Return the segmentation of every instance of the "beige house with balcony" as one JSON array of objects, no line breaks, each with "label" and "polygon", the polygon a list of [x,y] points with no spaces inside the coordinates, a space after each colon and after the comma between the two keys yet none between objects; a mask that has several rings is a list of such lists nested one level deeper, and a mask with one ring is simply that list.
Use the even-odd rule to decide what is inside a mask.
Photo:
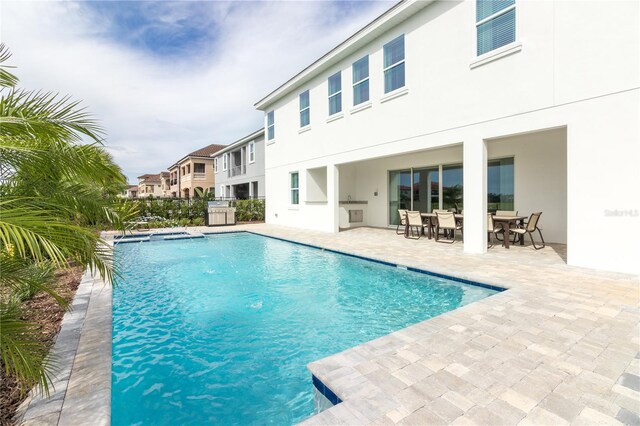
[{"label": "beige house with balcony", "polygon": [[170,173],[166,171],[164,171],[160,173],[161,185],[162,197],[171,197],[170,180]]},{"label": "beige house with balcony", "polygon": [[225,145],[212,144],[195,151],[187,155],[169,167],[169,196],[173,197],[186,198],[197,197],[197,190],[203,193],[213,192],[215,187],[215,179],[213,167],[214,160],[212,156],[220,150],[225,148]]},{"label": "beige house with balcony", "polygon": [[163,192],[161,186],[161,174],[145,174],[138,177],[138,191],[137,196],[140,198],[153,196],[154,197],[163,197]]}]

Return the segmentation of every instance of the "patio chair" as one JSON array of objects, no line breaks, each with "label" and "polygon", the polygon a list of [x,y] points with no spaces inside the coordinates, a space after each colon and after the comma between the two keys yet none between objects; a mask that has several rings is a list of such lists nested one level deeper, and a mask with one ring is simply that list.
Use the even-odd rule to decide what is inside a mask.
[{"label": "patio chair", "polygon": [[[538,212],[536,213],[532,213],[529,219],[523,228],[516,228],[509,231],[514,232],[514,244],[517,237],[524,238],[524,234],[529,234],[533,245],[536,250],[544,248],[546,244],[545,243],[541,231],[537,225],[542,212]],[[539,234],[542,241],[542,246],[538,247],[536,245],[532,234],[537,230]]]},{"label": "patio chair", "polygon": [[496,226],[493,220],[493,216],[490,212],[487,215],[487,228],[489,248],[491,248],[494,246],[493,237],[494,236],[500,241],[497,237],[497,235],[502,231],[503,233],[503,230],[501,226]]},{"label": "patio chair", "polygon": [[[421,215],[419,211],[407,211],[407,215],[406,213],[408,228],[405,234],[405,238],[410,238],[419,239],[423,233],[423,228],[424,228]],[[418,238],[414,238],[414,227],[416,229],[417,237]],[[409,235],[410,232],[411,238]]]},{"label": "patio chair", "polygon": [[[399,222],[396,229],[396,234],[404,234],[405,232],[404,228],[406,228],[406,215],[408,210],[404,209],[398,209],[399,217]],[[402,233],[398,232],[400,227],[401,226],[403,227],[403,231]]]},{"label": "patio chair", "polygon": [[436,231],[435,238],[438,243],[441,229],[446,232],[451,232],[451,239],[445,241],[452,244],[455,240],[455,230],[462,230],[462,226],[456,223],[454,213],[450,212],[444,213],[436,212],[437,218]]}]

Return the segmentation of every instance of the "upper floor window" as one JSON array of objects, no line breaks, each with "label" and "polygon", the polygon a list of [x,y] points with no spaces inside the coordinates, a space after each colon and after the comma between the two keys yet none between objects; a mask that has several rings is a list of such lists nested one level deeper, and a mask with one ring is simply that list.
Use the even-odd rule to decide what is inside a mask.
[{"label": "upper floor window", "polygon": [[253,141],[249,143],[249,163],[254,163],[255,161],[255,141],[254,143]]},{"label": "upper floor window", "polygon": [[304,127],[310,125],[310,110],[309,89],[299,95],[300,117],[300,127]]},{"label": "upper floor window", "polygon": [[224,154],[223,155],[223,171],[226,171],[228,167],[228,154],[226,153]]},{"label": "upper floor window", "polygon": [[214,172],[217,173],[218,171],[218,158],[216,158],[218,157],[214,158]]},{"label": "upper floor window", "polygon": [[299,173],[297,172],[294,172],[290,173],[290,201],[292,205],[296,205],[299,204]]},{"label": "upper floor window", "polygon": [[267,113],[267,139],[269,140],[273,140],[275,136],[274,111],[271,111]]},{"label": "upper floor window", "polygon": [[481,55],[488,52],[515,41],[516,22],[515,21],[515,0],[477,0],[476,7],[477,49],[477,55]]},{"label": "upper floor window", "polygon": [[405,86],[405,56],[404,35],[402,35],[383,46],[384,60],[384,83],[385,93],[388,93],[397,89]]},{"label": "upper floor window", "polygon": [[194,173],[205,173],[205,164],[203,163],[194,163]]},{"label": "upper floor window", "polygon": [[353,63],[352,67],[353,95],[353,104],[354,106],[369,100],[369,58],[368,55]]},{"label": "upper floor window", "polygon": [[341,73],[340,71],[335,74],[329,77],[328,82],[328,90],[329,114],[330,116],[337,113],[342,111],[342,102],[341,95],[342,91],[341,86]]}]

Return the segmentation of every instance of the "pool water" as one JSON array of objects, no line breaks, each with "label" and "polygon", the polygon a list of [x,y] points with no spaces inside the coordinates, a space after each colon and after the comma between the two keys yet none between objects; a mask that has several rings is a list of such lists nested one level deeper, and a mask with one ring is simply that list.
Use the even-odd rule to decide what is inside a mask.
[{"label": "pool water", "polygon": [[195,240],[163,241],[116,245],[115,258],[122,271],[113,294],[112,425],[224,424],[294,424],[313,414],[314,406],[312,379],[306,365],[311,362],[491,295],[497,291],[248,233],[236,233]]}]

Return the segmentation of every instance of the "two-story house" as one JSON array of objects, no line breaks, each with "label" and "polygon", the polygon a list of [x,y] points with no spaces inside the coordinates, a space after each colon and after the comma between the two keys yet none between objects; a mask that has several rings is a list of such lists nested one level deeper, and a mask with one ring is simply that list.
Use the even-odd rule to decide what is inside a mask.
[{"label": "two-story house", "polygon": [[138,195],[138,185],[127,185],[127,187],[123,190],[121,194],[117,195],[121,198],[135,199]]},{"label": "two-story house", "polygon": [[163,195],[161,179],[161,174],[145,174],[137,177],[139,181],[138,186],[137,196],[141,198],[153,196],[154,197],[162,197]]},{"label": "two-story house", "polygon": [[[524,215],[542,211],[540,225],[547,241],[566,244],[568,264],[628,272],[640,272],[635,243],[640,235],[640,183],[634,171],[640,158],[640,2],[629,1],[579,0],[521,1],[411,1],[399,3],[256,103],[265,114],[266,222],[331,232],[350,225],[343,212],[357,208],[359,223],[379,227],[396,227],[400,207],[427,212],[437,208],[464,210],[464,252],[481,253],[487,251],[487,211],[515,210]],[[603,230],[621,232],[607,236]]]},{"label": "two-story house", "polygon": [[161,185],[162,197],[171,197],[170,173],[168,171],[164,171],[160,173]]},{"label": "two-story house", "polygon": [[214,192],[215,178],[213,170],[213,155],[220,150],[226,147],[225,145],[211,144],[188,154],[168,168],[169,174],[170,196],[173,197],[185,198],[198,197],[198,192],[205,193]]},{"label": "two-story house", "polygon": [[264,129],[260,129],[236,141],[214,154],[214,168],[217,193],[216,198],[233,198],[238,199],[263,198],[265,185],[264,176]]}]

